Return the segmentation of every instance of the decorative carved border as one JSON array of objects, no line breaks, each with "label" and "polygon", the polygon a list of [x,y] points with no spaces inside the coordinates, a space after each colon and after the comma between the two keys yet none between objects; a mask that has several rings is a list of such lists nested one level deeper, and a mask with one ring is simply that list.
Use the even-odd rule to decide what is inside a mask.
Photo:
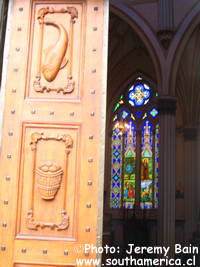
[{"label": "decorative carved border", "polygon": [[27,228],[31,230],[36,230],[40,227],[42,229],[46,227],[50,227],[51,229],[64,230],[68,229],[69,225],[69,216],[67,216],[66,207],[66,190],[64,190],[63,205],[62,211],[61,212],[61,216],[62,218],[60,223],[56,224],[54,223],[36,222],[34,218],[34,191],[35,177],[36,161],[37,147],[37,143],[42,140],[46,141],[51,140],[59,141],[64,142],[65,146],[65,166],[64,181],[63,188],[66,188],[67,182],[68,159],[68,156],[72,149],[73,145],[73,141],[71,136],[69,135],[58,135],[57,137],[53,136],[47,136],[43,134],[45,133],[34,132],[31,136],[31,140],[30,144],[31,146],[31,150],[33,151],[32,172],[32,192],[29,211],[28,209],[26,220]]},{"label": "decorative carved border", "polygon": [[[38,21],[40,25],[39,49],[38,56],[38,60],[37,73],[35,77],[35,79],[33,83],[34,90],[39,93],[49,92],[54,91],[58,93],[62,92],[64,94],[71,93],[74,91],[75,87],[75,81],[73,80],[72,71],[72,67],[73,47],[74,25],[78,16],[78,12],[76,8],[75,7],[71,7],[63,8],[59,10],[56,10],[52,7],[45,7],[47,8],[43,8],[39,9],[37,17]],[[47,14],[55,14],[53,13],[69,14],[71,17],[70,23],[69,44],[69,58],[67,74],[67,81],[65,87],[53,88],[46,86],[41,85],[41,75],[42,53],[43,46],[44,32],[44,23],[45,25],[44,19]]]}]

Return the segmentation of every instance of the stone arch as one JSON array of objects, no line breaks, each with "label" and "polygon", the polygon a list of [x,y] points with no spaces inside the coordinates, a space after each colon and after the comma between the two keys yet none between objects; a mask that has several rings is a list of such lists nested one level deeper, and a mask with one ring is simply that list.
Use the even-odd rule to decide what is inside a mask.
[{"label": "stone arch", "polygon": [[176,82],[176,78],[178,73],[178,68],[183,52],[192,33],[198,25],[200,22],[200,3],[198,3],[191,11],[187,17],[186,17],[175,36],[171,43],[170,49],[168,54],[167,61],[168,66],[171,66],[170,77],[170,81],[169,91],[170,95],[175,95]]},{"label": "stone arch", "polygon": [[110,10],[115,14],[128,23],[138,35],[144,44],[147,49],[150,56],[154,65],[155,70],[156,74],[156,79],[157,85],[159,89],[159,93],[161,94],[162,86],[162,71],[161,62],[163,62],[164,58],[163,51],[160,45],[158,40],[155,35],[152,31],[140,16],[133,11],[123,6],[111,2]]}]

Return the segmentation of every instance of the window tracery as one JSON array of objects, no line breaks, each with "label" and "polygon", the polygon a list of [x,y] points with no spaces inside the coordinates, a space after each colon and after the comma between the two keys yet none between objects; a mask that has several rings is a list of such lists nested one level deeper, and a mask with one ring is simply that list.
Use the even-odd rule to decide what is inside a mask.
[{"label": "window tracery", "polygon": [[158,123],[159,114],[154,101],[157,95],[156,91],[147,81],[140,77],[138,77],[131,85],[125,93],[121,95],[114,107],[113,115],[111,154],[111,184],[110,207],[115,209],[118,208],[133,209],[134,207],[142,209],[149,209],[158,208],[158,179],[159,157],[159,121]]}]

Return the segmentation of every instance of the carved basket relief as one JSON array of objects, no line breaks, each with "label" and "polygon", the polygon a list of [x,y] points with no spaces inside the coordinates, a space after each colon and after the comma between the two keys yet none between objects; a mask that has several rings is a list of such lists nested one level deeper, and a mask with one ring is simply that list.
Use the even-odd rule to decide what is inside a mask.
[{"label": "carved basket relief", "polygon": [[61,240],[75,240],[77,237],[77,224],[79,201],[80,196],[79,191],[80,178],[79,173],[80,160],[79,155],[80,147],[78,142],[80,135],[80,125],[47,124],[27,122],[22,125],[22,139],[20,163],[19,170],[20,168],[20,189],[18,193],[19,202],[17,215],[16,236],[17,239],[28,239],[28,236],[38,240],[55,240],[55,238]]},{"label": "carved basket relief", "polygon": [[54,162],[45,162],[40,165],[40,166],[36,168],[36,178],[39,191],[42,199],[46,200],[50,200],[54,199],[55,196],[60,187],[62,179],[63,171],[60,166],[56,163]]},{"label": "carved basket relief", "polygon": [[[66,189],[67,183],[68,157],[72,149],[73,145],[73,141],[71,135],[59,135],[55,136],[51,135],[46,135],[42,132],[35,132],[31,134],[31,140],[30,145],[33,153],[32,162],[32,196],[27,214],[26,223],[28,229],[33,230],[38,230],[38,227],[42,229],[48,227],[52,229],[63,230],[68,229],[69,225],[69,217],[66,210]],[[62,208],[60,212],[61,216],[61,222],[56,223],[48,222],[37,221],[34,216],[34,209],[35,187],[35,183],[37,187],[40,195],[42,199],[47,200],[53,200],[61,185],[62,177],[64,173],[63,185],[64,191],[63,204],[61,202]],[[55,161],[46,161],[40,164],[36,167],[38,143],[43,142],[49,142],[47,141],[59,142],[63,143],[65,147],[65,157],[64,164],[65,172]]]}]

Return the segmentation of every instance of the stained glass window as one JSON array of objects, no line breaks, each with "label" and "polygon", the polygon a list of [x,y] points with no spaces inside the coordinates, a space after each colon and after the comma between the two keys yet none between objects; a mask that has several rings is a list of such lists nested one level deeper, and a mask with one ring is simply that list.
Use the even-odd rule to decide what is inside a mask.
[{"label": "stained glass window", "polygon": [[115,124],[113,128],[112,141],[112,163],[111,174],[112,178],[111,193],[112,194],[111,199],[111,207],[114,208],[120,208],[121,206],[121,177],[122,167],[122,139],[123,137],[119,128],[117,128],[117,124]]},{"label": "stained glass window", "polygon": [[142,146],[141,159],[141,198],[140,207],[143,209],[151,209],[152,207],[152,188],[153,168],[153,162],[152,154],[153,156],[152,150],[153,152],[152,145],[152,126],[148,119],[146,120],[142,128],[142,141],[141,148]]},{"label": "stained glass window", "polygon": [[129,127],[126,131],[125,135],[125,139],[124,160],[124,207],[127,208],[133,208],[135,203],[135,177],[136,157],[136,133],[135,126],[131,120],[130,120],[128,126],[129,124]]},{"label": "stained glass window", "polygon": [[159,166],[159,125],[156,125],[155,138],[155,164],[154,162],[155,166],[155,180],[154,185],[155,183],[154,194],[154,208],[158,208],[158,178],[159,172],[158,174],[159,168],[158,170]]},{"label": "stained glass window", "polygon": [[116,111],[120,106],[121,105],[125,102],[123,100],[123,95],[121,95],[120,99],[115,106],[114,111]]},{"label": "stained glass window", "polygon": [[138,84],[136,85],[131,87],[129,90],[130,91],[128,95],[129,99],[129,103],[131,103],[134,107],[134,105],[139,106],[140,106],[147,103],[149,99],[150,95],[150,87],[148,85],[144,84]]},{"label": "stained glass window", "polygon": [[[111,144],[111,191],[110,204],[111,208],[119,208],[132,209],[136,208],[143,209],[156,209],[158,205],[159,168],[159,123],[158,125],[159,112],[155,106],[153,106],[154,101],[151,100],[158,95],[155,89],[153,89],[149,82],[145,81],[142,77],[138,77],[119,98],[113,109],[113,116],[111,121],[113,121]],[[142,147],[138,147],[140,143]]]}]

